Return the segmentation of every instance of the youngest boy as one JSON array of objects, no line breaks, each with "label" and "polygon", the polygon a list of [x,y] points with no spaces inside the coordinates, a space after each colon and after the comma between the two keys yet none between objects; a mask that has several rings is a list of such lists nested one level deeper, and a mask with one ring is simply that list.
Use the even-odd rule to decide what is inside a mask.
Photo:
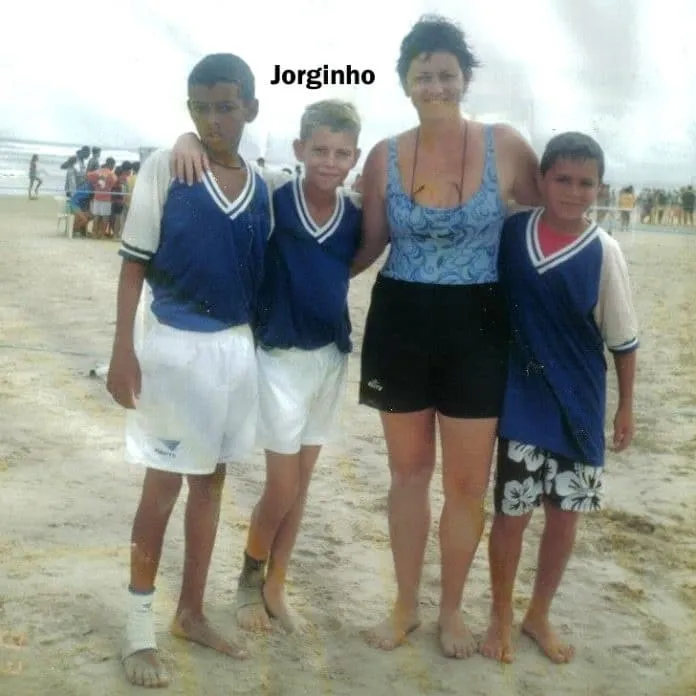
[{"label": "youngest boy", "polygon": [[328,442],[342,403],[351,331],[347,301],[350,265],[359,243],[362,216],[353,196],[340,188],[359,158],[358,141],[361,121],[353,105],[328,99],[308,106],[301,119],[299,139],[294,142],[295,155],[304,166],[304,176],[294,178],[277,188],[273,195],[275,224],[266,257],[264,281],[260,292],[257,330],[259,385],[259,439],[266,452],[266,481],[264,491],[252,514],[237,597],[237,616],[240,626],[252,630],[270,628],[269,618],[276,618],[287,632],[294,630],[294,620],[285,603],[284,594],[286,572],[302,519],[310,479],[322,446]]},{"label": "youngest boy", "polygon": [[605,445],[606,378],[605,345],[612,353],[618,380],[619,402],[614,421],[613,449],[620,452],[630,444],[633,432],[633,390],[636,362],[637,326],[626,264],[618,243],[585,216],[594,203],[604,174],[603,150],[591,137],[578,133],[564,133],[551,139],[540,162],[539,184],[545,208],[514,214],[504,225],[499,256],[500,281],[508,298],[512,332],[508,382],[499,427],[498,460],[494,497],[495,516],[489,542],[489,558],[493,597],[490,628],[480,651],[489,658],[512,663],[513,586],[521,552],[523,534],[535,508],[544,503],[545,524],[540,544],[535,586],[522,628],[553,662],[569,662],[574,649],[562,641],[548,623],[550,608],[573,548],[579,514],[600,508]]}]

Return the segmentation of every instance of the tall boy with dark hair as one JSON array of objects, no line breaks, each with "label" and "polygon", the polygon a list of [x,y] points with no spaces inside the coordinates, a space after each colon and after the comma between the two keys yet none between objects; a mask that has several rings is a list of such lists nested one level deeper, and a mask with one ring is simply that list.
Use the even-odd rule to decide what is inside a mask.
[{"label": "tall boy with dark hair", "polygon": [[[254,76],[245,61],[229,53],[205,56],[193,69],[188,80],[188,109],[212,164],[201,183],[191,187],[170,181],[168,151],[154,152],[143,164],[134,190],[120,252],[124,260],[119,283],[116,333],[108,378],[108,391],[128,412],[126,438],[127,458],[146,467],[143,489],[132,532],[128,619],[122,656],[126,675],[132,683],[148,687],[166,686],[169,678],[158,656],[152,612],[154,585],[167,525],[185,476],[189,487],[185,518],[185,553],[182,588],[171,633],[235,657],[245,657],[245,651],[210,627],[203,613],[203,597],[216,534],[226,464],[246,457],[254,445],[258,397],[255,349],[250,323],[254,316],[271,219],[268,186],[237,151],[244,127],[258,115]],[[134,321],[144,279],[149,283],[153,299],[151,310],[156,320],[138,349],[134,345]]]}]

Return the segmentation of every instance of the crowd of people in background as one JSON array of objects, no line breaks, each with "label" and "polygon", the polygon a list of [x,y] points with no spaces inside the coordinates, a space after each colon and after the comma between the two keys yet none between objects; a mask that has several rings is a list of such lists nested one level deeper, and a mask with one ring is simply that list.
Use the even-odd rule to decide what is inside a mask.
[{"label": "crowd of people in background", "polygon": [[69,212],[74,215],[73,236],[100,238],[119,238],[128,209],[139,169],[140,163],[125,161],[117,165],[113,157],[108,157],[101,163],[101,148],[85,146],[79,150],[60,167],[66,171],[65,192]]},{"label": "crowd of people in background", "polygon": [[693,185],[687,185],[670,190],[666,189],[646,188],[636,194],[634,187],[630,185],[622,188],[617,192],[606,184],[601,187],[597,200],[596,213],[597,222],[601,224],[610,220],[614,212],[618,209],[621,230],[625,231],[629,229],[635,213],[635,220],[641,224],[694,227],[694,210],[696,206],[696,191]]},{"label": "crowd of people in background", "polygon": [[[78,150],[61,165],[61,169],[65,171],[65,193],[67,210],[74,217],[73,228],[73,236],[101,238],[119,238],[128,210],[132,193],[140,167],[140,162],[123,161],[119,166],[111,156],[101,162],[101,148],[84,146]],[[30,200],[37,200],[42,183],[39,167],[39,156],[35,153],[30,160],[28,196]]]},{"label": "crowd of people in background", "polygon": [[[65,171],[65,193],[69,212],[74,216],[73,236],[104,238],[119,238],[127,213],[130,200],[140,166],[139,162],[124,161],[119,166],[111,156],[101,162],[101,148],[83,146],[60,167]],[[696,190],[692,184],[670,190],[661,188],[645,188],[637,195],[632,184],[617,191],[608,184],[603,184],[598,195],[595,215],[598,223],[613,226],[613,215],[618,210],[621,231],[628,231],[637,208],[636,220],[643,224],[693,227],[696,202]],[[35,153],[31,158],[29,170],[29,200],[36,200],[43,182],[38,168],[39,156]],[[359,173],[351,187],[353,191],[362,192],[362,178]],[[260,170],[266,167],[265,158],[259,157],[255,163]],[[302,175],[302,166],[296,165],[295,174]],[[292,168],[282,167],[283,173],[292,174]]]}]

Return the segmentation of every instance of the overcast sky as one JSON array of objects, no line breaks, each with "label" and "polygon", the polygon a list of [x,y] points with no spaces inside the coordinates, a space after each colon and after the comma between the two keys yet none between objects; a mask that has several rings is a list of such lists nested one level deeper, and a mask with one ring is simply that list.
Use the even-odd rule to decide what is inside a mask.
[{"label": "overcast sky", "polygon": [[[484,120],[505,120],[517,126],[539,148],[555,130],[581,129],[596,135],[608,154],[610,182],[628,183],[627,179],[688,181],[696,175],[696,2],[689,0],[497,0],[481,2],[459,0],[379,2],[375,0],[168,0],[119,0],[118,4],[72,0],[68,4],[47,0],[12,3],[12,25],[4,30],[0,53],[0,136],[125,147],[170,144],[178,133],[191,128],[185,107],[186,78],[192,65],[207,52],[232,51],[247,59],[256,75],[262,113],[249,132],[252,153],[278,156],[295,133],[304,104],[333,95],[354,100],[364,118],[363,148],[414,123],[414,111],[399,86],[394,67],[402,37],[421,13],[436,11],[460,22],[482,63],[463,109]],[[314,90],[269,85],[275,63],[292,69],[326,64],[374,70],[377,81],[371,86]]]}]

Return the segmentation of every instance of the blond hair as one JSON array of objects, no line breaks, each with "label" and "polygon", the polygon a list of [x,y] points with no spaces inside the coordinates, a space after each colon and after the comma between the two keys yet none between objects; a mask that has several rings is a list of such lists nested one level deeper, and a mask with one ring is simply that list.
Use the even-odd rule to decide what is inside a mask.
[{"label": "blond hair", "polygon": [[300,130],[300,140],[307,140],[316,129],[323,127],[329,128],[332,132],[347,132],[354,136],[357,142],[361,128],[361,121],[356,107],[350,102],[334,99],[328,99],[311,104],[306,107],[301,119]]}]

